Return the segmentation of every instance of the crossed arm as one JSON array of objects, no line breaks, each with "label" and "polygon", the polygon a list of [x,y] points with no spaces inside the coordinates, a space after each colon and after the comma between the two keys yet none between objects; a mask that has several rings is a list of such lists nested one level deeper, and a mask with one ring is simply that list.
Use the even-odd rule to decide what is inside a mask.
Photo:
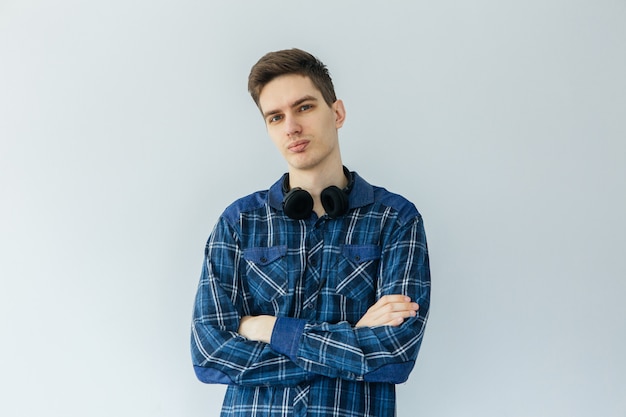
[{"label": "crossed arm", "polygon": [[386,276],[380,288],[382,295],[353,326],[346,321],[335,323],[309,323],[302,319],[282,317],[241,315],[246,309],[237,286],[239,249],[228,224],[216,228],[209,241],[203,270],[196,298],[192,328],[192,353],[194,368],[200,380],[209,383],[221,383],[254,386],[261,384],[292,385],[319,375],[350,380],[403,382],[412,368],[420,346],[428,314],[430,286],[427,251],[421,222],[417,220],[397,232],[393,244],[382,253]]},{"label": "crossed arm", "polygon": [[[419,305],[406,296],[398,294],[382,296],[365,314],[355,325],[356,328],[363,327],[372,327],[384,325],[393,326],[400,326],[407,318],[416,316],[419,309]],[[259,316],[246,316],[241,319],[238,333],[250,340],[270,343],[273,330],[276,321],[276,317],[267,315]]]}]

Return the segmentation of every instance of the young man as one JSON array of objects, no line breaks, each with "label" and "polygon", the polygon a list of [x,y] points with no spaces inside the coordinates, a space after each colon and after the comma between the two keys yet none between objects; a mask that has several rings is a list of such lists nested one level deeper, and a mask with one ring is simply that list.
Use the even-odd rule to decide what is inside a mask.
[{"label": "young man", "polygon": [[202,273],[195,303],[191,340],[193,363],[197,376],[202,382],[228,384],[221,416],[251,416],[386,417],[395,415],[395,384],[404,382],[413,368],[423,337],[429,309],[430,279],[428,255],[422,219],[415,206],[402,197],[375,186],[343,167],[337,133],[347,116],[342,101],[337,99],[326,67],[309,53],[294,49],[268,53],[253,66],[249,78],[249,90],[264,118],[269,135],[287,162],[288,172],[268,189],[239,199],[225,210],[208,239]]}]

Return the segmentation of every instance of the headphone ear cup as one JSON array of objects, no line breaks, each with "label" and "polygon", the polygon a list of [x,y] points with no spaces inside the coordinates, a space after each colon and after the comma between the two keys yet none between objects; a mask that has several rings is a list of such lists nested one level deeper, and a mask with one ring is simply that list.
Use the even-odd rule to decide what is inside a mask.
[{"label": "headphone ear cup", "polygon": [[330,186],[322,191],[320,196],[322,205],[325,210],[327,215],[331,218],[335,218],[340,216],[347,212],[348,208],[348,195],[342,190],[335,186]]},{"label": "headphone ear cup", "polygon": [[314,204],[313,199],[307,191],[297,187],[292,189],[284,196],[283,203],[283,209],[286,215],[291,218],[297,220],[307,219],[311,214]]}]

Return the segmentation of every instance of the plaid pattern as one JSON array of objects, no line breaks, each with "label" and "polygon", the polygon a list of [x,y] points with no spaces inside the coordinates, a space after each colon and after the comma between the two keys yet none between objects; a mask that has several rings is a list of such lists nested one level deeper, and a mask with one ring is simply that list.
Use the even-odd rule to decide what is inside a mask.
[{"label": "plaid pattern", "polygon": [[[282,211],[281,180],[267,190],[242,198],[226,209],[209,237],[194,309],[191,344],[194,369],[202,382],[229,384],[222,409],[222,416],[386,417],[395,415],[395,384],[406,380],[415,362],[423,336],[429,309],[430,277],[426,240],[421,216],[411,203],[399,196],[369,184],[354,173],[356,182],[349,196],[350,208],[347,214],[333,220],[326,216],[297,221],[287,218]],[[354,329],[354,325],[377,299],[386,294],[406,294],[421,305],[418,315],[397,327],[384,326]],[[236,333],[241,316],[263,314],[279,317],[270,344],[248,340]]]}]

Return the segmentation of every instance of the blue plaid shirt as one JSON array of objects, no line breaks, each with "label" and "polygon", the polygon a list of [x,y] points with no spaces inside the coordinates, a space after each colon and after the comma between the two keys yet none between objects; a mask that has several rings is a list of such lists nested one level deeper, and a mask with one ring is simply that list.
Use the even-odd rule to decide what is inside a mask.
[{"label": "blue plaid shirt", "polygon": [[[402,197],[369,184],[354,172],[354,185],[349,197],[349,211],[336,219],[313,214],[307,220],[291,220],[282,211],[283,194],[280,180],[268,190],[255,193],[237,201],[226,209],[208,239],[202,272],[195,302],[191,342],[192,358],[197,377],[203,382],[228,384],[221,416],[391,417],[395,415],[395,384],[406,381],[414,365],[423,337],[429,309],[430,281],[428,254],[422,219],[415,206]],[[379,297],[388,294],[405,294],[420,305],[417,316],[407,319],[401,326],[353,327]],[[270,344],[248,340],[237,333],[240,318],[247,315],[272,315],[277,317]]]}]

